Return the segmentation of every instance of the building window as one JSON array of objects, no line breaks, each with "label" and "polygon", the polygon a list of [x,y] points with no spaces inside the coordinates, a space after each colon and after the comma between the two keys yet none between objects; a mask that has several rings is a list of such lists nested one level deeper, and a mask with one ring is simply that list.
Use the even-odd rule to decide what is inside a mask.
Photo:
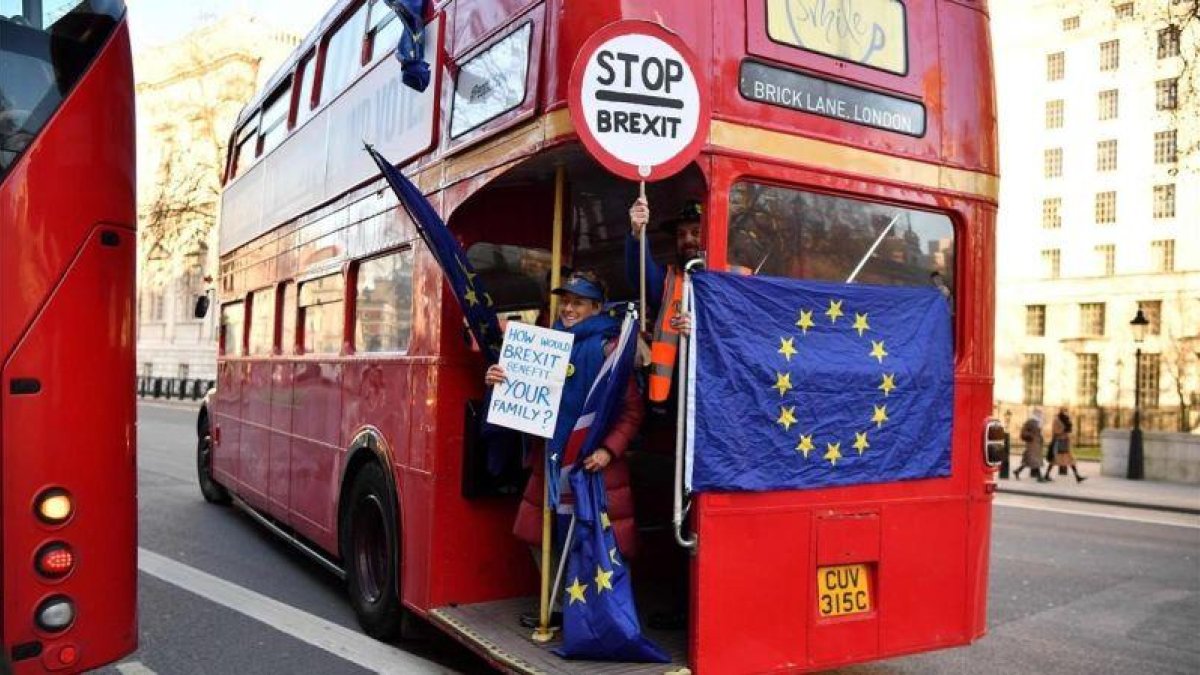
[{"label": "building window", "polygon": [[1161,316],[1162,300],[1148,300],[1146,301],[1138,301],[1138,308],[1149,323],[1146,326],[1145,334],[1151,336],[1156,336],[1161,334]]},{"label": "building window", "polygon": [[1115,273],[1115,244],[1103,244],[1097,245],[1095,249],[1099,257],[1103,276],[1113,276]]},{"label": "building window", "polygon": [[1048,249],[1041,252],[1045,277],[1049,279],[1056,279],[1060,278],[1061,268],[1061,251],[1058,249]]},{"label": "building window", "polygon": [[1076,14],[1075,16],[1067,17],[1062,20],[1062,27],[1063,31],[1069,31],[1078,29],[1080,25],[1080,17]]},{"label": "building window", "polygon": [[1115,16],[1119,18],[1131,18],[1134,14],[1134,2],[1127,2],[1125,3],[1117,4],[1114,8]]},{"label": "building window", "polygon": [[1177,79],[1164,79],[1156,82],[1156,110],[1172,110],[1176,109],[1178,102],[1178,84]]},{"label": "building window", "polygon": [[165,321],[165,293],[161,290],[149,290],[143,294],[143,309],[144,321],[150,323],[160,323]]},{"label": "building window", "polygon": [[189,378],[190,368],[189,364],[183,363],[178,364],[178,369],[177,376],[179,380],[186,380]]},{"label": "building window", "polygon": [[1022,366],[1023,386],[1023,402],[1028,405],[1040,405],[1043,401],[1045,361],[1044,354],[1024,354]]},{"label": "building window", "polygon": [[251,316],[249,327],[248,345],[247,354],[253,356],[265,356],[273,353],[275,342],[276,314],[276,292],[274,288],[268,288],[252,293],[250,310]]},{"label": "building window", "polygon": [[1054,129],[1063,127],[1064,107],[1064,101],[1061,99],[1046,101],[1045,116],[1045,125],[1047,129]]},{"label": "building window", "polygon": [[1080,335],[1087,337],[1102,337],[1105,333],[1105,303],[1080,303]]},{"label": "building window", "polygon": [[355,312],[355,348],[357,352],[383,352],[400,353],[408,349],[412,325],[412,306],[413,290],[412,281],[413,253],[411,248],[362,262],[358,267]]},{"label": "building window", "polygon": [[1065,73],[1065,52],[1057,52],[1047,55],[1047,81],[1054,81],[1063,80]]},{"label": "building window", "polygon": [[299,324],[303,333],[302,338],[303,353],[338,354],[341,350],[342,344],[344,313],[344,280],[340,274],[327,276],[301,284],[299,292]]},{"label": "building window", "polygon": [[1110,71],[1118,69],[1119,65],[1119,40],[1108,40],[1100,44],[1100,71]]},{"label": "building window", "polygon": [[1178,26],[1170,26],[1157,32],[1157,59],[1163,59],[1180,55],[1180,37],[1181,31]]},{"label": "building window", "polygon": [[1062,199],[1058,197],[1043,199],[1042,210],[1042,224],[1044,229],[1057,229],[1061,227],[1061,213]]},{"label": "building window", "polygon": [[1046,305],[1026,305],[1026,335],[1033,337],[1041,337],[1045,336],[1046,322]]},{"label": "building window", "polygon": [[1106,191],[1095,194],[1095,222],[1098,224],[1110,224],[1116,222],[1116,209],[1117,193],[1114,191]]},{"label": "building window", "polygon": [[1052,148],[1044,150],[1044,170],[1046,178],[1061,177],[1062,173],[1063,159],[1063,152],[1062,148]]},{"label": "building window", "polygon": [[153,362],[143,362],[142,367],[142,376],[146,378],[153,377],[154,373],[154,366]]},{"label": "building window", "polygon": [[1092,406],[1097,405],[1099,358],[1098,354],[1090,353],[1081,353],[1076,355],[1077,361],[1077,400],[1080,404]]},{"label": "building window", "polygon": [[1160,386],[1159,371],[1160,363],[1159,354],[1153,353],[1141,353],[1138,363],[1138,370],[1137,395],[1140,399],[1140,405],[1144,408],[1157,408],[1159,404],[1159,392]]},{"label": "building window", "polygon": [[1097,142],[1096,169],[1101,172],[1109,171],[1113,171],[1117,169],[1117,140],[1112,139]]},{"label": "building window", "polygon": [[1098,107],[1098,117],[1101,121],[1105,120],[1116,119],[1118,116],[1118,103],[1119,99],[1118,90],[1112,89],[1099,92]]},{"label": "building window", "polygon": [[1177,162],[1177,132],[1174,128],[1166,131],[1156,132],[1154,136],[1154,162],[1157,164],[1168,164]]},{"label": "building window", "polygon": [[1175,184],[1153,185],[1153,217],[1157,219],[1160,218],[1171,218],[1175,217]]},{"label": "building window", "polygon": [[1175,240],[1159,240],[1151,242],[1152,252],[1152,257],[1156,272],[1174,272],[1174,256]]}]

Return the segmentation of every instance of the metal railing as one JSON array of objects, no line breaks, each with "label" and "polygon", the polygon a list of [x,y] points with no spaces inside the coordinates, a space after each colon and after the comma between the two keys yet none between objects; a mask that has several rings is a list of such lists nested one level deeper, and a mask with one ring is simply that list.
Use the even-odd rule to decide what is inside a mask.
[{"label": "metal railing", "polygon": [[137,394],[139,398],[177,400],[200,400],[215,383],[213,380],[197,379],[188,379],[140,376],[137,380]]}]

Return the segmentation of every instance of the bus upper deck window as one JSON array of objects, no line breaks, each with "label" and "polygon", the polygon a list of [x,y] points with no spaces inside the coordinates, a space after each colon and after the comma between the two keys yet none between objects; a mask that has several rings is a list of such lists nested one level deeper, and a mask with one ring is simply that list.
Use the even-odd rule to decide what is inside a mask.
[{"label": "bus upper deck window", "polygon": [[731,269],[767,275],[840,282],[846,282],[857,269],[856,282],[881,285],[934,286],[950,297],[954,286],[955,229],[946,215],[769,185],[741,181],[731,189],[727,256]]},{"label": "bus upper deck window", "polygon": [[301,61],[297,71],[300,84],[296,102],[296,112],[293,119],[292,128],[298,126],[309,117],[313,104],[312,97],[316,70],[313,53],[309,53]]},{"label": "bus upper deck window", "polygon": [[370,30],[370,53],[369,62],[373,62],[382,55],[395,49],[404,29],[403,24],[383,0],[372,0],[369,22]]},{"label": "bus upper deck window", "polygon": [[261,143],[261,154],[265,154],[280,144],[287,134],[287,119],[290,108],[291,98],[291,82],[289,78],[284,84],[277,88],[263,108],[260,133]]},{"label": "bus upper deck window", "polygon": [[359,70],[362,64],[362,51],[366,20],[366,4],[360,4],[349,18],[336,28],[327,40],[324,59],[324,66],[321,83],[320,97],[322,101],[329,101],[345,87]]}]

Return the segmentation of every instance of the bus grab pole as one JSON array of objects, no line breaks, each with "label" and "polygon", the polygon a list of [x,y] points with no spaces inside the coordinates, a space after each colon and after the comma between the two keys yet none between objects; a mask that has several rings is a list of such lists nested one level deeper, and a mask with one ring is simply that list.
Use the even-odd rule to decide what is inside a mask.
[{"label": "bus grab pole", "polygon": [[[550,583],[552,552],[551,544],[553,511],[549,503],[549,483],[551,476],[544,470],[543,501],[543,520],[541,550],[541,574],[539,624],[531,638],[537,642],[548,642],[555,636],[550,627]],[[550,285],[551,289],[557,288],[561,282],[562,240],[565,175],[564,166],[556,167],[552,244],[551,276]],[[550,322],[552,326],[557,312],[557,295],[550,294]],[[548,442],[543,453],[551,451]]]},{"label": "bus grab pole", "polygon": [[[692,333],[680,340],[678,353],[679,361],[676,370],[678,374],[676,452],[673,504],[673,529],[676,542],[685,549],[694,550],[697,542],[696,537],[686,538],[682,531],[685,511],[683,505],[683,488],[685,449],[685,428],[687,419],[686,410],[690,398],[687,394],[687,384],[689,348]],[[699,264],[698,260],[688,261],[685,267],[680,311],[693,316],[692,332],[695,330],[692,288],[690,275],[693,265]]]}]

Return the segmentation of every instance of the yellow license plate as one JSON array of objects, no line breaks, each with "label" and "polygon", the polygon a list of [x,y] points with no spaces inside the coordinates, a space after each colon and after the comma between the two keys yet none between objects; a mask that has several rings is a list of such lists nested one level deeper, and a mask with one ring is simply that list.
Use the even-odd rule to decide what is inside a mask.
[{"label": "yellow license plate", "polygon": [[818,612],[821,617],[830,617],[869,612],[872,608],[871,594],[868,579],[868,566],[863,564],[820,567],[817,571],[817,584]]}]

